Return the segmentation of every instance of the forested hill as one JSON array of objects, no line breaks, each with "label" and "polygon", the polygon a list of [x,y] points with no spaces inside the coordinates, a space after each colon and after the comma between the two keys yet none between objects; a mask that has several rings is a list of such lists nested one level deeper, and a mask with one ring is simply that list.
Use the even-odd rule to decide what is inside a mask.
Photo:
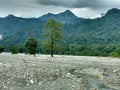
[{"label": "forested hill", "polygon": [[120,41],[120,10],[115,8],[111,9],[105,14],[105,15],[100,18],[93,19],[89,19],[79,18],[72,13],[72,12],[68,10],[62,13],[57,14],[53,14],[49,13],[38,18],[24,18],[18,17],[11,15],[8,16],[3,18],[0,18],[0,32],[3,36],[3,40],[0,41],[0,45],[4,45],[3,46],[8,48],[13,45],[24,45],[24,43],[29,36],[30,32],[32,33],[32,36],[36,37],[39,41],[39,43],[42,39],[41,38],[44,27],[44,23],[50,18],[53,18],[58,21],[62,23],[63,27],[63,38],[62,43],[65,45],[69,45],[73,44],[80,45],[89,45],[87,46],[94,45],[118,45],[119,47]]},{"label": "forested hill", "polygon": [[114,8],[110,10],[103,16],[103,17],[95,19],[85,19],[84,21],[77,24],[71,25],[66,25],[67,30],[66,28],[65,30],[67,34],[68,32],[69,38],[66,39],[70,40],[74,40],[73,41],[78,43],[81,44],[90,44],[88,45],[95,44],[106,44],[104,45],[109,44],[120,44],[120,10],[115,8]]},{"label": "forested hill", "polygon": [[67,11],[57,14],[47,13],[49,14],[43,15],[44,16],[37,18],[41,21],[46,22],[49,18],[53,18],[57,21],[62,23],[63,24],[74,24],[80,22],[84,20],[83,18],[79,18],[73,14],[70,10],[65,10]]}]

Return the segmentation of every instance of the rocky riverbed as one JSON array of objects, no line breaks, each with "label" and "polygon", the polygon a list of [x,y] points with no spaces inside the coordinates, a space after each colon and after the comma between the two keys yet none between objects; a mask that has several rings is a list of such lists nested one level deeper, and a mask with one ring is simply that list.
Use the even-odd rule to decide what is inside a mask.
[{"label": "rocky riverbed", "polygon": [[9,54],[11,53],[4,53],[0,54],[0,90],[120,90],[120,59],[116,58],[104,57],[98,57],[78,56],[73,56],[55,55],[53,59],[48,55],[37,55],[36,57],[28,55],[21,54],[13,55]]}]

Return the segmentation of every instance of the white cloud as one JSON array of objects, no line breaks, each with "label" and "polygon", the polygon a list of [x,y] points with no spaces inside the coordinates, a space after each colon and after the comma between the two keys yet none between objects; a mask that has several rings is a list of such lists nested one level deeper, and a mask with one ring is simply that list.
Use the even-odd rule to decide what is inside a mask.
[{"label": "white cloud", "polygon": [[102,13],[106,13],[107,11],[107,9],[102,10],[100,9],[96,9],[98,10],[94,9],[96,10],[89,8],[74,8],[70,10],[77,16],[79,16],[85,18],[92,18],[101,17],[101,15]]},{"label": "white cloud", "polygon": [[120,7],[119,3],[120,5],[120,0],[37,0],[38,2],[39,3],[45,5],[51,5],[60,6],[72,8],[99,8],[102,7],[100,8],[104,7],[102,8],[110,7],[114,7],[112,6],[116,7]]},{"label": "white cloud", "polygon": [[66,0],[0,0],[0,17],[2,16],[6,16],[10,14],[17,15],[15,16],[28,17],[38,17],[44,14],[46,14],[50,12],[55,14],[61,12],[65,11],[65,10],[69,9],[78,16],[81,17],[91,18],[100,16],[100,14],[105,12],[106,11],[111,8],[120,8],[120,4],[119,6],[120,0],[68,0],[70,1]]}]

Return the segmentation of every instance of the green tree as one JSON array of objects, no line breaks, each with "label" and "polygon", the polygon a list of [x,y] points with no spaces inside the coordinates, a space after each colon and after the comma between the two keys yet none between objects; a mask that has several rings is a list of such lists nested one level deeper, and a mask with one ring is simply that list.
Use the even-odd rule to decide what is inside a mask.
[{"label": "green tree", "polygon": [[61,29],[61,25],[58,21],[57,23],[54,19],[49,19],[45,24],[45,29],[43,33],[43,38],[42,47],[45,49],[50,51],[51,55],[51,57],[53,57],[54,51],[59,48],[59,43],[62,37]]},{"label": "green tree", "polygon": [[25,46],[27,50],[27,53],[32,54],[35,56],[36,55],[38,43],[36,39],[32,37],[28,38],[28,40],[26,42]]},{"label": "green tree", "polygon": [[16,46],[12,46],[11,49],[11,53],[13,54],[17,54],[18,52],[18,47]]},{"label": "green tree", "polygon": [[116,48],[116,50],[110,53],[110,56],[117,57],[119,57],[120,59],[120,48]]},{"label": "green tree", "polygon": [[0,53],[4,52],[4,49],[1,45],[0,48]]}]

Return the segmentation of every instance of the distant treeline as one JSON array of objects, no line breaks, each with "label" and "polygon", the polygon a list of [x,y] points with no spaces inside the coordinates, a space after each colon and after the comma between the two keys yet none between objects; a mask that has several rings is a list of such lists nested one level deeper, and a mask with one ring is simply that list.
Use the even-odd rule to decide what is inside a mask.
[{"label": "distant treeline", "polygon": [[[120,57],[120,48],[119,48],[120,46],[112,45],[96,45],[86,46],[74,44],[69,44],[71,45],[60,45],[60,48],[54,52],[54,54],[65,55],[72,55],[87,56],[107,56]],[[9,50],[5,50],[8,52],[11,52],[11,49],[16,50],[17,50],[17,53],[26,53],[26,49],[24,45],[14,45],[16,46],[12,46]],[[43,49],[41,45],[40,43],[37,49],[37,53],[40,54],[50,54],[50,51],[48,50]],[[3,52],[4,50],[4,48],[2,47],[0,47],[0,52]]]}]

